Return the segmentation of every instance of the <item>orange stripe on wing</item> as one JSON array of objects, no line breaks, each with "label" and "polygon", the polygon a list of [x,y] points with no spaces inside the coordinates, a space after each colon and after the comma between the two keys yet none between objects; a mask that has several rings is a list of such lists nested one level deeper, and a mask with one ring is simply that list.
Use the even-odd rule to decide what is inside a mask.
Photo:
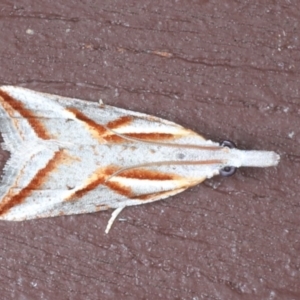
[{"label": "orange stripe on wing", "polygon": [[81,112],[75,108],[69,108],[66,110],[74,114],[77,119],[85,123],[86,125],[90,130],[95,137],[96,134],[96,137],[102,137],[107,131],[105,127],[100,124],[89,118]]},{"label": "orange stripe on wing", "polygon": [[157,171],[148,170],[143,168],[132,168],[134,169],[124,170],[117,174],[118,177],[143,180],[172,180],[177,179],[180,177],[178,175],[172,174],[164,173]]},{"label": "orange stripe on wing", "polygon": [[[164,141],[174,139],[176,138],[176,136],[172,134],[160,133],[151,132],[153,133],[122,133],[122,136],[121,136],[114,134],[106,136],[105,139],[106,140],[109,142],[119,143],[124,142],[124,140],[126,137],[143,141]],[[124,137],[124,138],[122,137],[123,135]]]},{"label": "orange stripe on wing", "polygon": [[120,169],[114,166],[108,166],[110,167],[101,168],[97,169],[89,178],[85,186],[82,188],[76,191],[71,195],[67,198],[64,200],[68,201],[76,199],[81,197],[88,193],[100,185],[104,183],[107,178]]},{"label": "orange stripe on wing", "polygon": [[119,118],[117,118],[117,119],[107,123],[106,126],[107,128],[112,129],[117,129],[117,128],[125,126],[131,123],[133,119],[131,116],[123,116]]},{"label": "orange stripe on wing", "polygon": [[85,123],[91,133],[102,142],[104,140],[110,143],[123,143],[126,141],[126,137],[146,141],[164,141],[174,139],[177,137],[173,134],[159,133],[154,132],[150,133],[123,133],[119,135],[114,133],[106,129],[107,128],[113,130],[118,128],[123,127],[131,123],[134,119],[130,116],[123,116],[114,120],[109,122],[104,126],[96,122],[88,117],[78,110],[74,108],[68,108],[67,110],[75,115],[77,119]]},{"label": "orange stripe on wing", "polygon": [[133,168],[128,170],[120,171],[123,168],[116,166],[112,165],[107,167],[96,170],[90,177],[87,183],[84,187],[79,190],[75,191],[76,192],[64,200],[68,201],[72,201],[81,197],[85,195],[96,188],[100,185],[106,186],[110,189],[121,195],[123,195],[129,198],[134,198],[135,196],[132,191],[130,187],[116,181],[110,181],[109,178],[114,176],[115,172],[117,177],[132,179],[145,180],[177,180],[181,178],[174,174],[163,173],[161,172],[149,170],[142,168]]},{"label": "orange stripe on wing", "polygon": [[[39,189],[47,179],[49,177],[50,173],[57,169],[57,168],[62,162],[66,160],[66,156],[63,149],[58,151],[59,152],[55,152],[54,156],[49,160],[45,167],[39,170],[27,186],[22,189],[19,193],[14,195],[10,195],[10,191],[8,194],[3,200],[2,204],[0,206],[0,215],[7,213],[10,209],[25,201],[27,197],[35,191]],[[11,188],[15,188],[14,186]]]},{"label": "orange stripe on wing", "polygon": [[121,184],[121,183],[113,181],[109,181],[105,183],[106,186],[112,190],[119,194],[128,197],[126,198],[131,198],[133,195],[133,193],[130,187]]},{"label": "orange stripe on wing", "polygon": [[150,141],[154,141],[167,140],[176,138],[176,136],[172,134],[166,133],[159,133],[153,132],[151,133],[126,133],[125,135],[129,137],[143,140]]},{"label": "orange stripe on wing", "polygon": [[104,183],[105,179],[105,177],[100,175],[98,176],[100,177],[92,181],[83,188],[74,192],[75,193],[71,195],[66,199],[64,200],[70,201],[68,200],[73,200],[79,198],[80,198],[89,192],[93,190],[100,185]]},{"label": "orange stripe on wing", "polygon": [[38,116],[37,116],[29,109],[25,108],[25,106],[19,101],[15,99],[5,92],[1,90],[0,91],[0,100],[3,107],[6,111],[11,117],[14,123],[14,114],[15,110],[17,112],[28,121],[32,128],[35,132],[37,136],[45,140],[50,139],[51,139],[51,136],[46,129],[41,121]]},{"label": "orange stripe on wing", "polygon": [[117,193],[125,196],[130,197],[132,193],[130,187],[127,187],[117,182],[109,182],[111,181],[106,182],[107,179],[121,168],[114,166],[109,166],[107,167],[98,169],[91,175],[85,187],[81,188],[81,189],[76,191],[70,196],[66,199],[64,200],[68,201],[72,201],[77,199],[83,196],[93,190],[100,185],[104,185],[113,190]]},{"label": "orange stripe on wing", "polygon": [[131,122],[132,118],[128,116],[124,116],[110,122],[105,126],[101,125],[94,121],[78,110],[74,108],[69,108],[66,110],[74,114],[77,119],[83,122],[87,127],[91,134],[101,142],[104,140],[108,142],[115,143],[119,143],[124,142],[124,139],[120,136],[116,135],[112,132],[105,128],[114,129],[124,126],[125,126]]}]

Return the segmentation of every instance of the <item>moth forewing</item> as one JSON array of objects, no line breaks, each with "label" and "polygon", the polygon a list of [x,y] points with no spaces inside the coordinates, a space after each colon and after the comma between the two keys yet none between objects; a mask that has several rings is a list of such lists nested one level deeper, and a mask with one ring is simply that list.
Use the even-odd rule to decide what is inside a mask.
[{"label": "moth forewing", "polygon": [[3,141],[3,148],[12,153],[4,169],[0,194],[0,218],[4,220],[13,220],[17,221],[35,218],[94,212],[111,208],[115,210],[106,230],[107,232],[120,211],[127,206],[148,203],[174,195],[219,173],[225,167],[255,166],[259,167],[272,166],[278,163],[279,157],[276,153],[265,151],[246,151],[229,148],[205,139],[200,135],[175,123],[152,116],[97,103],[36,92],[19,87],[3,86],[0,90],[0,118]]}]

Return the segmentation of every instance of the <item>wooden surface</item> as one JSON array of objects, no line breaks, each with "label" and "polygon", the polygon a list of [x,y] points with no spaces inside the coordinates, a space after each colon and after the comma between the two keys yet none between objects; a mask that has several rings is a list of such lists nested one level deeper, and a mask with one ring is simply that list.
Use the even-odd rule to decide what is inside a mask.
[{"label": "wooden surface", "polygon": [[[18,223],[1,221],[0,254],[0,299],[204,299],[300,299],[300,204],[299,195],[300,87],[299,83],[300,39],[300,7],[297,1],[210,1],[155,1],[151,0],[81,1],[1,1],[0,20],[0,83],[18,85],[45,92],[96,101],[101,98],[105,103],[162,117],[197,131],[216,141],[232,139],[240,148],[274,150],[282,156],[278,168],[260,169],[241,169],[231,178],[217,177],[174,197],[148,205],[124,209],[108,236],[103,233],[111,212],[30,221]],[[2,167],[8,154],[1,151]]]}]

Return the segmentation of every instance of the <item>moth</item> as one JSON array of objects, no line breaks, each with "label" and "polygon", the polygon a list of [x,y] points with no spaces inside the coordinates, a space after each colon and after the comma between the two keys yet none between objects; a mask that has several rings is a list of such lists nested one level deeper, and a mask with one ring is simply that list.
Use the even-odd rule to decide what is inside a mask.
[{"label": "moth", "polygon": [[25,88],[3,85],[0,89],[0,129],[3,139],[2,148],[10,152],[10,157],[4,168],[0,190],[0,219],[16,221],[65,215],[89,213],[110,209],[114,209],[106,229],[106,234],[123,207],[148,203],[177,194],[217,174],[230,175],[237,167],[262,167],[277,166],[280,156],[271,151],[250,151],[238,150],[229,142],[219,143],[206,140],[203,136],[172,122],[149,115],[122,109],[98,103],[37,92]]}]

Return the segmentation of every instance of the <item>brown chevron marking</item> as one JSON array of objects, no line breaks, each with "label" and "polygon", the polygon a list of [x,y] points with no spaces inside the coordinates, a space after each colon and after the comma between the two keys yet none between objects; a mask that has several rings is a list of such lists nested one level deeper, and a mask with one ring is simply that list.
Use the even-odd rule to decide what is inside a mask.
[{"label": "brown chevron marking", "polygon": [[68,201],[73,200],[81,197],[105,182],[106,178],[107,178],[117,171],[118,171],[119,168],[114,166],[107,166],[109,167],[99,169],[94,172],[89,179],[88,184],[87,182],[86,186],[81,189],[74,192],[75,193],[64,200]]},{"label": "brown chevron marking", "polygon": [[[176,138],[176,136],[172,134],[158,133],[126,133],[121,135],[114,134],[114,133],[107,130],[105,127],[113,130],[120,127],[125,126],[131,122],[132,122],[132,117],[128,116],[124,116],[112,121],[107,123],[106,127],[104,126],[99,124],[93,120],[89,118],[77,109],[73,108],[68,108],[67,110],[75,115],[75,117],[86,124],[92,132],[94,136],[99,139],[100,138],[110,143],[123,143],[126,141],[126,137],[138,139],[148,141],[153,141],[168,140]],[[123,139],[122,135],[125,137]]]},{"label": "brown chevron marking", "polygon": [[109,166],[108,166],[104,168],[104,172],[107,178],[108,177],[112,175],[117,172],[117,171],[121,169],[122,168],[115,165],[111,165]]},{"label": "brown chevron marking", "polygon": [[125,126],[131,123],[133,119],[132,117],[128,116],[123,116],[119,118],[110,122],[108,122],[106,126],[110,129],[114,129]]},{"label": "brown chevron marking", "polygon": [[88,117],[78,110],[74,108],[69,108],[66,110],[72,113],[73,113],[78,120],[82,121],[90,128],[99,136],[101,136],[107,132],[106,128]]},{"label": "brown chevron marking", "polygon": [[[142,180],[179,180],[183,178],[175,174],[162,173],[158,171],[154,171],[142,168],[133,168],[122,171],[119,170],[123,168],[116,166],[112,165],[107,167],[98,169],[92,174],[87,185],[83,188],[77,191],[66,199],[67,201],[76,199],[81,197],[97,187],[102,184],[113,190],[119,194],[124,195],[130,198],[135,199],[130,188],[123,185],[115,181],[106,181],[108,178],[116,173],[117,178],[118,177]],[[210,160],[194,162],[188,162],[188,164],[220,164],[224,161],[215,159],[217,160]],[[145,200],[152,198],[157,194],[153,194],[137,196],[136,198],[142,200],[144,196]],[[199,179],[195,184],[200,183]],[[161,192],[166,194],[169,192]],[[204,177],[202,181],[206,178]],[[192,184],[188,186],[192,186]]]},{"label": "brown chevron marking", "polygon": [[106,186],[112,190],[119,194],[128,197],[126,198],[130,198],[132,195],[132,191],[130,187],[127,187],[123,185],[118,182],[110,181],[109,181],[105,183]]},{"label": "brown chevron marking", "polygon": [[[85,123],[95,138],[100,139],[101,143],[104,139],[108,142],[115,143],[119,143],[124,142],[123,138],[117,135],[113,134],[104,127],[88,117],[78,110],[74,108],[69,108],[66,110],[74,114],[77,119]],[[131,120],[131,118],[126,116],[115,120],[108,123],[108,128],[113,129],[128,124]]]},{"label": "brown chevron marking", "polygon": [[128,140],[127,140],[122,137],[118,135],[112,134],[113,135],[108,135],[103,138],[109,143],[123,143],[127,141],[128,143]]},{"label": "brown chevron marking", "polygon": [[75,191],[75,193],[67,198],[66,201],[73,200],[79,198],[80,198],[89,192],[94,189],[98,186],[104,183],[106,177],[99,175],[99,179],[98,177],[97,179],[92,181],[83,188],[79,190]]},{"label": "brown chevron marking", "polygon": [[44,126],[39,117],[34,114],[31,110],[26,108],[22,103],[12,97],[8,94],[2,90],[0,90],[0,101],[3,107],[13,120],[17,117],[13,115],[15,111],[17,112],[28,121],[30,125],[35,132],[39,138],[44,139],[44,140],[51,139],[51,135],[49,134],[47,130]]},{"label": "brown chevron marking", "polygon": [[[81,197],[88,193],[100,185],[104,185],[117,193],[125,196],[129,198],[134,197],[130,188],[130,187],[121,184],[121,183],[114,181],[105,181],[112,175],[120,170],[121,168],[117,166],[112,165],[107,167],[96,170],[90,177],[88,182],[85,187],[77,191],[66,199],[64,200],[68,201],[72,201]],[[141,168],[132,168],[134,169],[125,170],[121,172],[116,175],[118,177],[134,179],[143,180],[171,180],[180,179],[180,177],[172,174],[163,173],[156,171],[149,170]]]},{"label": "brown chevron marking", "polygon": [[3,203],[0,207],[0,215],[7,213],[10,209],[19,204],[25,201],[26,197],[27,197],[33,192],[41,187],[43,183],[47,181],[47,177],[64,161],[66,157],[63,149],[58,151],[59,152],[55,152],[54,156],[50,159],[45,167],[39,170],[27,186],[21,190],[18,194],[12,195],[9,194],[4,198]]}]

